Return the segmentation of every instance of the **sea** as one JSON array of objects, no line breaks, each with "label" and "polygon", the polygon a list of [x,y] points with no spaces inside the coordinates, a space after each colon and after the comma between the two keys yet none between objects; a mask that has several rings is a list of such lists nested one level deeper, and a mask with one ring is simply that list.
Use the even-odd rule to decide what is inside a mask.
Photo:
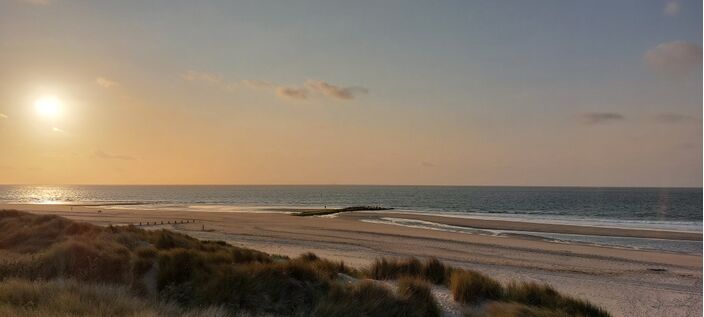
[{"label": "sea", "polygon": [[[351,185],[90,185],[0,185],[0,203],[67,204],[100,205],[104,208],[134,208],[158,210],[187,210],[233,212],[269,212],[277,208],[303,208],[365,206],[393,207],[395,212],[411,212],[449,216],[594,226],[694,232],[702,233],[702,188],[636,188],[614,187],[514,187],[492,186],[373,186]],[[379,220],[390,224],[440,230],[498,235],[527,234],[556,242],[592,244],[624,248],[647,249],[698,254],[702,254],[702,242],[658,239],[589,236],[525,232],[491,231],[475,231],[471,228],[455,227],[394,217],[386,217]]]}]

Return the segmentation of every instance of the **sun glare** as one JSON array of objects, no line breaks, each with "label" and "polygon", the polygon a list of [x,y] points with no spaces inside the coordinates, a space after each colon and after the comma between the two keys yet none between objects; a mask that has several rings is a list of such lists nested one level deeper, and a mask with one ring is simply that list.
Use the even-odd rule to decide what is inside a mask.
[{"label": "sun glare", "polygon": [[61,100],[54,96],[42,96],[35,101],[34,104],[35,109],[39,115],[48,118],[53,118],[57,117],[60,113],[61,107],[62,105]]}]

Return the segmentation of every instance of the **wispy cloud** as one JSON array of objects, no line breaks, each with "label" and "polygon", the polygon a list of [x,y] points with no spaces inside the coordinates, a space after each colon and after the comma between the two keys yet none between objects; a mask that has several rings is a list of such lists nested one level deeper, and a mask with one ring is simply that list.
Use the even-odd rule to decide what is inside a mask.
[{"label": "wispy cloud", "polygon": [[340,87],[323,81],[317,80],[309,80],[304,84],[308,89],[314,92],[319,93],[332,98],[339,99],[347,100],[354,99],[356,95],[368,93],[368,89],[361,87]]},{"label": "wispy cloud", "polygon": [[97,77],[95,81],[97,85],[101,86],[101,87],[109,89],[110,88],[117,86],[119,84],[115,81],[111,80],[104,77]]},{"label": "wispy cloud", "polygon": [[590,112],[578,114],[577,118],[581,122],[585,124],[592,125],[624,120],[626,118],[622,114],[610,112]]},{"label": "wispy cloud", "polygon": [[280,97],[286,98],[304,100],[302,99],[307,99],[308,95],[308,91],[306,89],[302,88],[277,87],[279,88],[276,88],[276,95]]},{"label": "wispy cloud", "polygon": [[129,156],[125,155],[120,155],[110,154],[105,152],[101,150],[95,150],[93,153],[93,157],[101,159],[123,160],[134,160],[134,157]]},{"label": "wispy cloud", "polygon": [[0,119],[7,119],[8,117],[6,114],[2,113],[0,113]]},{"label": "wispy cloud", "polygon": [[54,128],[53,126],[52,131],[60,133],[64,133],[65,131],[59,128],[55,127]]},{"label": "wispy cloud", "polygon": [[361,87],[354,86],[346,87],[340,86],[321,80],[308,80],[300,85],[285,85],[269,81],[248,79],[239,81],[229,81],[218,75],[207,72],[197,71],[192,70],[181,74],[181,78],[187,81],[195,83],[202,83],[228,90],[241,89],[252,89],[266,91],[270,92],[281,98],[287,99],[304,100],[308,99],[313,95],[318,95],[338,100],[349,100],[353,99],[359,95],[368,93],[368,89]]},{"label": "wispy cloud", "polygon": [[675,16],[679,14],[680,10],[680,5],[678,1],[672,0],[668,0],[670,1],[667,1],[663,10],[663,14],[667,16]]},{"label": "wispy cloud", "polygon": [[701,68],[702,60],[702,48],[697,44],[681,41],[675,41],[660,44],[656,47],[651,49],[646,52],[643,58],[648,67],[660,74],[671,76],[689,73]]},{"label": "wispy cloud", "polygon": [[656,122],[663,123],[673,124],[682,123],[689,123],[699,121],[695,118],[687,115],[678,114],[674,113],[663,113],[652,116]]}]

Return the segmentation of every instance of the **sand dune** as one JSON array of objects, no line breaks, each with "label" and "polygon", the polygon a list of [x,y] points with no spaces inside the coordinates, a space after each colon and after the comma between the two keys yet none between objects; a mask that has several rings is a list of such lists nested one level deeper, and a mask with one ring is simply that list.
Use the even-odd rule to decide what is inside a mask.
[{"label": "sand dune", "polygon": [[[79,207],[40,205],[6,205],[0,207],[54,214],[102,225],[119,224],[158,223],[149,228],[167,228],[204,239],[216,239],[277,254],[297,255],[306,251],[312,251],[322,256],[342,260],[351,265],[362,265],[379,256],[434,256],[452,265],[479,269],[503,281],[514,279],[532,280],[549,283],[562,292],[587,299],[605,308],[617,316],[700,316],[702,312],[702,255],[696,255],[557,243],[517,237],[490,236],[440,231],[364,222],[359,220],[382,216],[378,213],[348,213],[333,217],[299,217],[278,213],[237,213],[139,210],[137,206],[129,210],[114,210],[95,207]],[[607,233],[626,236],[679,238],[691,240],[702,239],[700,234],[670,232],[653,232],[649,230],[605,229],[598,228],[499,221],[482,221],[419,215],[403,215],[421,220],[487,229],[524,230],[590,234]],[[196,222],[172,224],[192,220]]]}]

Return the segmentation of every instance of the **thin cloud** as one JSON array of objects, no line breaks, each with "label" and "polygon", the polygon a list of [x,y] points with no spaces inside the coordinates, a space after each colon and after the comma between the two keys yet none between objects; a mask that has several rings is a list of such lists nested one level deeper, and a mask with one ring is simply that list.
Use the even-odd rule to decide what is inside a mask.
[{"label": "thin cloud", "polygon": [[0,113],[0,119],[7,119],[8,117],[6,114]]},{"label": "thin cloud", "polygon": [[303,100],[308,98],[308,92],[305,88],[300,88],[278,87],[276,90],[276,95],[280,97],[294,99]]},{"label": "thin cloud", "polygon": [[120,155],[110,154],[105,152],[101,150],[95,150],[93,154],[93,157],[101,159],[116,160],[134,160],[134,157],[129,156],[125,155]]},{"label": "thin cloud", "polygon": [[679,2],[671,0],[667,2],[663,10],[663,14],[667,16],[674,16],[678,15],[680,11],[680,7]]},{"label": "thin cloud", "polygon": [[661,113],[652,117],[656,122],[669,124],[686,123],[699,121],[693,117],[686,115],[679,114],[673,113]]},{"label": "thin cloud", "polygon": [[340,87],[323,81],[317,80],[309,80],[304,84],[308,89],[314,92],[319,93],[332,98],[337,99],[347,100],[354,99],[357,95],[362,94],[368,93],[368,89],[361,87]]},{"label": "thin cloud", "polygon": [[53,126],[52,131],[60,133],[64,133],[65,131],[59,128],[55,127],[54,128]]},{"label": "thin cloud", "polygon": [[119,84],[115,81],[111,80],[104,77],[100,77],[96,78],[96,84],[102,87],[108,89],[116,86]]},{"label": "thin cloud", "polygon": [[690,73],[698,69],[701,70],[702,60],[702,48],[696,44],[682,41],[674,41],[661,44],[656,47],[649,50],[645,53],[643,59],[648,67],[657,73],[670,76],[675,76]]},{"label": "thin cloud", "polygon": [[190,70],[180,75],[181,79],[194,83],[202,83],[228,90],[243,89],[241,88],[265,91],[272,93],[281,98],[288,99],[305,100],[315,94],[338,100],[350,100],[355,98],[359,95],[368,93],[368,89],[361,87],[352,86],[348,87],[341,87],[322,80],[307,80],[301,85],[284,85],[269,81],[248,79],[239,81],[229,81],[218,75],[206,72]]},{"label": "thin cloud", "polygon": [[577,116],[579,121],[585,124],[590,125],[606,123],[616,121],[621,121],[625,119],[625,118],[622,114],[610,112],[590,112],[588,113],[582,113]]}]

